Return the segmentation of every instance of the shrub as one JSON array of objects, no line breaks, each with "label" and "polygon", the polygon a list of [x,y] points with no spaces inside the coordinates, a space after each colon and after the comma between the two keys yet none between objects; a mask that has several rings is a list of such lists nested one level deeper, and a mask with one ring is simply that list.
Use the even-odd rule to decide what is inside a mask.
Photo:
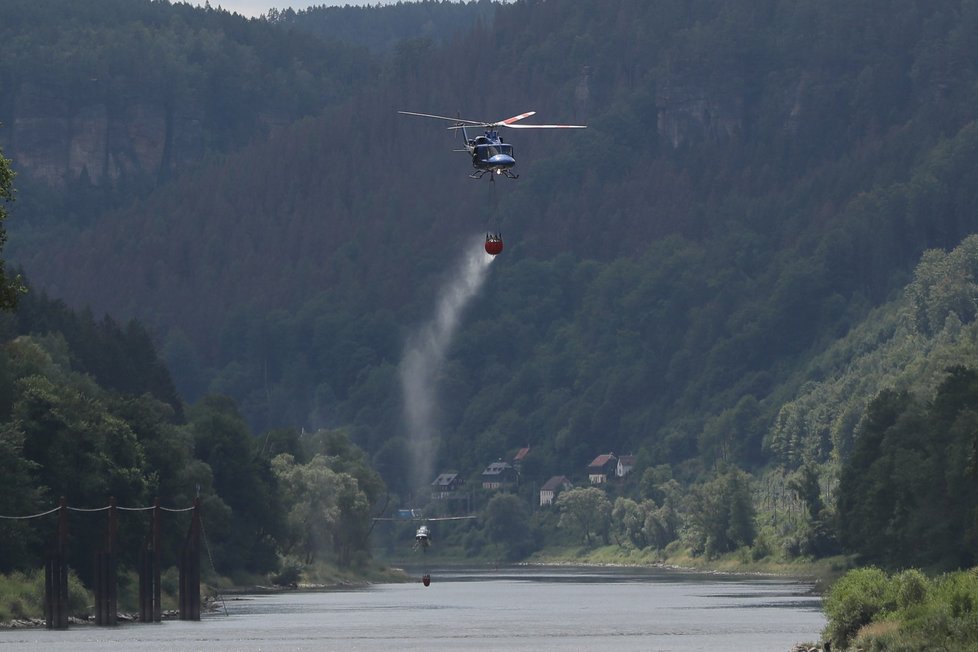
[{"label": "shrub", "polygon": [[[83,584],[74,570],[69,570],[68,581],[68,609],[69,613],[78,617],[87,617],[94,606],[94,596]],[[42,596],[43,594],[43,585],[42,587]]]},{"label": "shrub", "polygon": [[853,642],[853,647],[868,652],[903,652],[907,649],[905,645],[906,641],[904,636],[900,631],[900,623],[888,620],[865,625],[860,629]]},{"label": "shrub", "polygon": [[914,608],[924,603],[927,599],[931,584],[927,577],[918,569],[908,569],[893,576],[888,590],[887,602],[895,604],[896,608],[903,610]]},{"label": "shrub", "polygon": [[883,571],[874,567],[852,570],[836,582],[826,598],[824,607],[828,621],[823,636],[832,642],[833,649],[845,649],[861,627],[871,622],[876,615],[885,609],[887,593],[887,577]]},{"label": "shrub", "polygon": [[280,559],[280,569],[278,573],[273,576],[272,580],[274,584],[281,586],[290,586],[298,583],[305,565],[297,558],[292,556],[288,556]]},{"label": "shrub", "polygon": [[829,623],[824,634],[838,650],[850,645],[868,652],[928,652],[935,649],[948,650],[978,650],[978,576],[975,571],[956,572],[931,580],[915,569],[900,572],[888,579],[877,569],[865,569],[848,573],[832,589],[824,604]]},{"label": "shrub", "polygon": [[0,575],[0,623],[16,618],[42,617],[43,613],[44,574],[35,572],[29,573],[15,572],[8,575]]},{"label": "shrub", "polygon": [[755,538],[754,543],[750,549],[750,558],[754,561],[759,561],[771,556],[774,551],[770,535],[766,532],[762,532]]}]

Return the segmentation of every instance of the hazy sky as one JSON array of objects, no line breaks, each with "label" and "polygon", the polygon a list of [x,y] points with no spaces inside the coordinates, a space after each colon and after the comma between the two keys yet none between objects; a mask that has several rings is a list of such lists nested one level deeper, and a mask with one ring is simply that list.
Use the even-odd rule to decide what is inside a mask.
[{"label": "hazy sky", "polygon": [[[330,6],[387,4],[392,0],[318,0],[314,1],[264,0],[209,0],[212,7],[218,7],[250,17],[256,17],[265,12],[270,8],[284,9],[291,7],[295,10],[305,9],[311,6],[317,6],[326,5]],[[203,5],[204,1],[191,0],[193,4]]]}]

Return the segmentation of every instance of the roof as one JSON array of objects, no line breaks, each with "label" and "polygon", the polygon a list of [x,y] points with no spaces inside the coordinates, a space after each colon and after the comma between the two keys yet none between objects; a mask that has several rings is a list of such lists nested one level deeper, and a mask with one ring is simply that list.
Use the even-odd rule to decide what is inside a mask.
[{"label": "roof", "polygon": [[486,468],[482,475],[497,475],[502,473],[513,467],[509,463],[500,461],[492,463]]},{"label": "roof", "polygon": [[620,464],[624,466],[634,466],[636,461],[635,455],[623,455],[618,458]]},{"label": "roof", "polygon": [[547,481],[541,488],[541,491],[554,491],[562,487],[573,484],[566,478],[568,477],[560,475],[562,476],[554,476]]},{"label": "roof", "polygon": [[616,456],[612,453],[597,456],[589,465],[589,468],[603,468],[608,464],[617,460]]},{"label": "roof", "polygon": [[526,457],[530,450],[530,446],[526,446],[528,447],[521,448],[515,455],[513,459],[514,462],[522,461]]},{"label": "roof", "polygon": [[438,476],[431,484],[434,486],[448,486],[458,477],[457,473],[452,472],[450,473],[443,473]]}]

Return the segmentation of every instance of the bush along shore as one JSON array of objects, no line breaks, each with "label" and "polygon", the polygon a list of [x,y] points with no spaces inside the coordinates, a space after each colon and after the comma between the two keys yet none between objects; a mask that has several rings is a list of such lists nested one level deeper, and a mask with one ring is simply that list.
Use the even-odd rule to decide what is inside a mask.
[{"label": "bush along shore", "polygon": [[824,634],[833,652],[860,650],[867,652],[898,650],[902,652],[922,652],[926,650],[978,650],[978,567],[929,577],[916,568],[890,573],[874,567],[851,570],[832,586],[825,598],[824,608],[828,621]]}]

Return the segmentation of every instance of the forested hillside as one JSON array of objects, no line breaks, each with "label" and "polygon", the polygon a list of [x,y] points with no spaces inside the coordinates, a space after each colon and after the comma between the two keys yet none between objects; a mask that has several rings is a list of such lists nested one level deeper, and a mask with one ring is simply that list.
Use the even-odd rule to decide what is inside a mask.
[{"label": "forested hillside", "polygon": [[125,205],[171,179],[297,119],[347,100],[354,83],[371,79],[377,70],[364,48],[325,41],[297,32],[284,37],[280,29],[221,11],[165,2],[103,0],[86,6],[64,1],[38,3],[13,0],[4,3],[0,38],[0,143],[22,173],[17,185],[27,200],[20,205],[20,245],[39,249],[49,237],[69,239],[75,228],[84,228],[110,207]]},{"label": "forested hillside", "polygon": [[265,15],[266,21],[316,35],[325,40],[338,41],[364,46],[375,52],[389,51],[403,45],[405,41],[426,40],[432,43],[444,43],[465,35],[476,22],[491,22],[496,4],[491,0],[460,2],[449,0],[420,0],[416,2],[400,2],[387,6],[314,6],[298,11],[289,8],[281,10],[271,8]]},{"label": "forested hillside", "polygon": [[[469,7],[480,19],[459,29],[454,8],[431,2],[423,6],[460,30],[455,38],[412,38],[381,46],[376,31],[358,31],[364,47],[298,38],[301,14],[258,21],[163,3],[133,3],[139,11],[167,17],[166,28],[144,16],[133,30],[160,40],[192,22],[194,39],[245,38],[244,56],[206,74],[222,47],[172,70],[180,85],[152,84],[171,114],[226,101],[199,115],[235,123],[194,165],[177,165],[147,194],[64,229],[46,228],[71,218],[39,196],[45,177],[16,143],[9,152],[26,182],[11,223],[11,255],[40,287],[75,306],[143,320],[158,338],[180,395],[190,403],[209,392],[233,396],[251,428],[347,426],[397,494],[410,493],[404,464],[405,433],[397,371],[407,334],[430,315],[438,286],[477,233],[501,227],[507,247],[462,323],[438,381],[442,400],[438,465],[476,477],[485,464],[529,444],[526,474],[538,485],[555,473],[580,477],[588,461],[601,452],[637,453],[640,473],[667,465],[684,482],[732,465],[754,471],[829,463],[838,472],[869,401],[893,381],[933,392],[943,372],[933,360],[919,379],[894,357],[890,373],[853,377],[861,392],[834,381],[897,328],[885,317],[928,249],[952,249],[978,228],[975,176],[978,171],[978,5],[970,1],[708,0],[545,2],[541,0],[499,5]],[[520,180],[471,181],[469,163],[443,124],[395,114],[398,109],[495,120],[535,109],[540,122],[586,122],[584,132],[513,132]],[[23,57],[41,47],[26,24],[4,25],[4,47],[17,42],[22,62],[0,76],[48,90],[61,83]],[[108,64],[143,65],[120,37],[116,54],[91,51],[115,85],[133,76]],[[390,21],[403,7],[345,8],[344,20]],[[263,131],[256,103],[289,118],[279,129]],[[229,93],[183,82],[190,73],[229,84]],[[83,30],[78,17],[59,26],[68,41],[84,44]],[[82,194],[67,188],[52,195],[68,206]],[[255,87],[245,60],[269,82]],[[95,15],[107,0],[69,12]],[[102,183],[88,175],[86,189],[101,193]]]}]

